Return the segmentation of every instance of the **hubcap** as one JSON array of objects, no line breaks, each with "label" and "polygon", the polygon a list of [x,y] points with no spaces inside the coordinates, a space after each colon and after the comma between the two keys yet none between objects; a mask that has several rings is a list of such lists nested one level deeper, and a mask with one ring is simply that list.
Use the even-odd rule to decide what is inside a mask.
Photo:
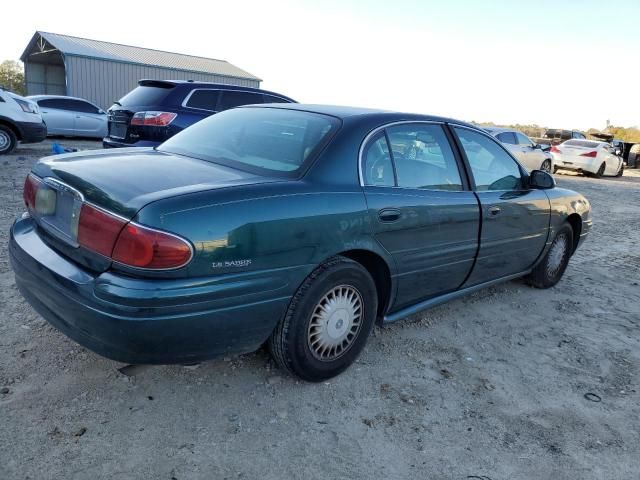
[{"label": "hubcap", "polygon": [[0,151],[7,149],[10,143],[10,141],[9,137],[4,131],[0,131]]},{"label": "hubcap", "polygon": [[541,170],[542,170],[549,173],[551,172],[551,163],[549,160],[545,160],[541,166]]},{"label": "hubcap", "polygon": [[562,266],[568,250],[568,241],[566,235],[563,234],[557,237],[551,247],[549,253],[547,265],[547,273],[549,277],[555,277]]},{"label": "hubcap", "polygon": [[362,298],[357,289],[348,285],[342,285],[334,288],[324,295],[313,310],[308,330],[308,345],[314,357],[322,361],[333,361],[346,353],[351,347],[358,334],[362,324],[363,306]]}]

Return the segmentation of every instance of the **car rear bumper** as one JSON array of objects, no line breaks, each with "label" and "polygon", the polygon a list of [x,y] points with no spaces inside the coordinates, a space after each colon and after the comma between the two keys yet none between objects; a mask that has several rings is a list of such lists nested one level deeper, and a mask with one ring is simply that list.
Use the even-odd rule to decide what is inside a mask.
[{"label": "car rear bumper", "polygon": [[101,355],[121,362],[137,364],[163,364],[196,362],[227,354],[253,351],[266,341],[279,319],[284,315],[297,281],[306,276],[307,266],[202,278],[178,279],[136,279],[109,272],[94,274],[68,260],[49,247],[38,235],[34,220],[28,217],[16,221],[11,229],[9,246],[10,258],[18,288],[27,301],[50,323],[76,342]]},{"label": "car rear bumper", "polygon": [[155,147],[161,144],[162,142],[151,141],[147,140],[140,140],[136,142],[132,143],[128,143],[114,139],[110,137],[103,137],[103,148],[119,148],[142,147]]},{"label": "car rear bumper", "polygon": [[565,169],[579,171],[584,171],[592,173],[596,173],[601,163],[601,161],[599,164],[597,159],[585,157],[583,158],[573,156],[569,157],[558,156],[554,156],[553,160],[555,167]]},{"label": "car rear bumper", "polygon": [[42,141],[46,138],[47,134],[47,128],[44,122],[37,123],[33,122],[16,122],[18,128],[19,128],[21,135],[20,141],[23,143],[37,143]]}]

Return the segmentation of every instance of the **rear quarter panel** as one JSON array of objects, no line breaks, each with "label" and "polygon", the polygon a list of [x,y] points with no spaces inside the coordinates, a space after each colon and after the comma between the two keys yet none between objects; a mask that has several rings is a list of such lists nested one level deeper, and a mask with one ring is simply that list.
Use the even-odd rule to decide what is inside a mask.
[{"label": "rear quarter panel", "polygon": [[140,223],[178,234],[190,240],[194,247],[194,258],[187,268],[187,275],[196,277],[278,269],[299,269],[297,277],[300,282],[322,261],[340,252],[353,249],[381,250],[371,238],[369,219],[363,193],[359,188],[313,187],[311,183],[303,181],[284,181],[267,184],[230,188],[185,195],[155,202],[142,209],[135,218]]}]

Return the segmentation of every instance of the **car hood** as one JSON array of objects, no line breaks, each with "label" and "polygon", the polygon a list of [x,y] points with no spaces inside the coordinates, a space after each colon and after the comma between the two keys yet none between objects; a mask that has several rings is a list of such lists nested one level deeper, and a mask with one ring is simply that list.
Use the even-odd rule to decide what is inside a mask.
[{"label": "car hood", "polygon": [[242,185],[271,182],[276,179],[256,175],[206,161],[155,150],[151,148],[126,148],[71,153],[42,158],[32,169],[35,174],[41,178],[52,177],[79,191],[87,201],[130,219],[145,205],[154,201],[174,196],[201,191]]}]

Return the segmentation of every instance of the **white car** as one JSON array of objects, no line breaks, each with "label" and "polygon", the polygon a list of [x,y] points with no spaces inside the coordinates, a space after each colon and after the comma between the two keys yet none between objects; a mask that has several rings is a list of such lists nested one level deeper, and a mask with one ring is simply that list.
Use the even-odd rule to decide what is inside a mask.
[{"label": "white car", "polygon": [[37,106],[35,103],[23,97],[0,88],[0,155],[11,153],[15,148],[19,142],[26,143],[35,143],[43,141],[45,139],[47,131]]},{"label": "white car", "polygon": [[482,127],[489,133],[498,139],[527,170],[542,170],[548,173],[554,172],[554,168],[553,159],[549,152],[544,150],[541,146],[532,141],[530,138],[520,131],[505,128],[491,127]]},{"label": "white car", "polygon": [[107,135],[108,121],[106,112],[99,107],[81,98],[47,95],[36,95],[27,97],[38,104],[47,127],[49,135],[54,135],[76,137],[102,138]]},{"label": "white car", "polygon": [[571,139],[551,148],[551,153],[557,168],[572,170],[599,177],[606,176],[622,176],[624,168],[623,159],[617,155],[615,150],[609,143],[600,141]]}]

